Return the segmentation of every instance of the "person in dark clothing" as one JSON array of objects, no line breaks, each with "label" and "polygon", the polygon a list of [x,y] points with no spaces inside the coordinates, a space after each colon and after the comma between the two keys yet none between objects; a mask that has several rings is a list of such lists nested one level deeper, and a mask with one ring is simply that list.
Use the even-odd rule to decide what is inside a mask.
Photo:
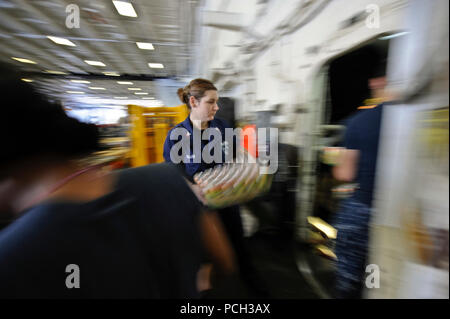
[{"label": "person in dark clothing", "polygon": [[[361,298],[362,296],[366,260],[368,251],[369,233],[369,225],[371,217],[376,175],[376,167],[382,115],[384,104],[382,103],[373,108],[359,111],[347,120],[343,144],[344,148],[338,165],[333,168],[333,175],[338,180],[348,182],[355,182],[358,186],[351,197],[342,201],[333,223],[338,232],[336,242],[335,252],[338,259],[336,271],[335,298]],[[369,82],[373,97],[379,99],[386,99],[386,93],[384,89],[386,85],[385,70],[383,63],[373,74]]]},{"label": "person in dark clothing", "polygon": [[[218,91],[211,81],[204,79],[194,79],[186,86],[178,90],[179,99],[190,108],[190,115],[182,122],[178,124],[168,132],[164,145],[164,157],[166,162],[177,163],[181,170],[192,183],[192,187],[201,192],[198,185],[194,184],[193,178],[195,174],[233,160],[236,155],[236,139],[233,139],[232,146],[226,139],[225,129],[233,129],[223,120],[214,117],[218,109]],[[255,288],[257,284],[253,278],[255,272],[245,247],[243,226],[239,206],[232,206],[217,210],[217,212],[235,252],[240,272],[248,283]],[[203,156],[205,147],[213,143],[220,143],[220,154],[215,154],[216,149],[213,149],[211,154],[216,156],[214,160],[209,162]],[[206,133],[213,131],[220,133],[220,139],[216,140],[214,135],[210,135],[209,138],[203,139]],[[184,152],[181,148],[176,151],[177,146],[186,143]],[[197,133],[200,138],[198,140],[194,139]],[[232,157],[229,149],[233,149]]]},{"label": "person in dark clothing", "polygon": [[60,105],[50,102],[29,84],[22,81],[15,71],[0,65],[0,92],[2,96],[2,112],[7,120],[0,127],[1,135],[6,137],[0,162],[0,213],[13,218],[0,232],[0,298],[198,298],[197,274],[204,254],[211,252],[210,258],[225,272],[232,272],[234,268],[232,253],[218,222],[213,215],[203,213],[200,201],[174,165],[165,163],[105,173],[99,165],[84,167],[79,160],[99,148],[97,127],[69,118]]}]

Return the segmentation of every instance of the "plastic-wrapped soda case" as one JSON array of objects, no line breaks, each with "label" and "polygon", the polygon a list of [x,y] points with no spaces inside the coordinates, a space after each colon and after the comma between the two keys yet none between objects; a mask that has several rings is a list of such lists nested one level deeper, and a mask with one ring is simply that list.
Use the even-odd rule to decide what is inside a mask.
[{"label": "plastic-wrapped soda case", "polygon": [[267,192],[270,188],[272,181],[272,175],[266,173],[266,168],[255,163],[228,163],[197,173],[194,177],[194,181],[199,185],[203,192],[209,207],[214,208],[221,208],[246,202]]}]

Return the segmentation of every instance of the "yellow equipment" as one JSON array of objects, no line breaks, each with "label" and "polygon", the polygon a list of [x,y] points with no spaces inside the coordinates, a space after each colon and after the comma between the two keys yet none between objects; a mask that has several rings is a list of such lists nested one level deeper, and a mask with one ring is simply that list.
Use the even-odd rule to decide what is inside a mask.
[{"label": "yellow equipment", "polygon": [[142,166],[152,163],[164,162],[163,153],[163,148],[165,139],[169,130],[178,123],[186,119],[189,113],[187,106],[183,104],[176,107],[146,107],[135,105],[128,105],[128,112],[130,116],[131,124],[130,139],[131,137],[131,148],[130,155],[132,167]]}]

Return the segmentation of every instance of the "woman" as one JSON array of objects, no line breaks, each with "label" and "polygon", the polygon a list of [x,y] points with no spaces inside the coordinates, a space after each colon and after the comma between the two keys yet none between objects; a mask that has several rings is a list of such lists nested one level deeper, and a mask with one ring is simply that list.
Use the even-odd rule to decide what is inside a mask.
[{"label": "woman", "polygon": [[198,297],[197,276],[204,250],[214,246],[212,259],[229,271],[233,271],[232,254],[217,222],[202,212],[200,203],[174,165],[161,164],[129,169],[112,173],[105,172],[98,166],[82,167],[79,160],[98,148],[98,132],[96,126],[83,123],[67,116],[61,106],[49,101],[13,71],[0,65],[0,93],[2,97],[2,115],[6,120],[0,127],[0,134],[5,137],[0,158],[0,212],[15,216],[14,220],[0,232],[0,298],[187,298]]},{"label": "woman", "polygon": [[[169,131],[164,144],[164,157],[167,162],[172,162],[177,163],[187,178],[194,184],[193,176],[197,173],[221,164],[230,156],[229,151],[229,146],[226,140],[225,129],[230,127],[224,120],[214,117],[219,109],[218,102],[218,91],[211,81],[199,78],[191,81],[188,85],[183,88],[178,89],[178,94],[181,101],[186,104],[190,110],[190,114],[183,122],[179,123]],[[257,288],[255,284],[256,280],[253,280],[255,272],[251,264],[248,254],[246,253],[243,238],[243,227],[238,205],[227,208],[218,210],[219,216],[229,237],[231,243],[234,249],[243,279],[247,281],[253,288]],[[200,137],[207,128],[219,130],[221,134],[221,155],[214,157],[221,160],[208,163],[202,155],[204,149],[208,144],[213,142],[216,137],[212,136],[209,139],[198,141],[194,138],[197,133]],[[183,142],[183,138],[188,139],[190,143],[186,145],[188,149],[185,153],[180,149],[178,154],[170,150],[178,143]],[[201,193],[197,185],[193,185],[197,192]],[[201,143],[200,147],[196,146],[195,143]],[[234,141],[232,149],[236,149]],[[202,152],[195,151],[195,147]],[[201,161],[196,157],[201,156]],[[177,134],[172,134],[172,132],[177,132]]]},{"label": "woman", "polygon": [[[201,142],[201,146],[198,150],[203,151],[203,148],[211,141],[202,139],[194,140],[194,133],[199,133],[200,138],[206,129],[212,128],[220,130],[221,136],[221,147],[225,151],[220,158],[222,163],[224,162],[226,141],[225,140],[225,129],[230,126],[224,121],[214,117],[219,109],[217,104],[218,100],[218,95],[217,88],[209,81],[205,79],[194,79],[186,87],[178,89],[178,94],[181,101],[187,105],[190,110],[189,116],[183,121],[170,130],[165,141],[164,148],[164,157],[167,162],[179,163],[184,173],[189,180],[193,183],[193,176],[197,173],[213,167],[220,163],[214,162],[210,163],[206,163],[200,152],[197,153],[193,143]],[[171,154],[172,147],[179,142],[185,142],[189,137],[188,153]],[[177,159],[174,157],[175,155],[184,156]],[[181,132],[181,134],[172,134],[176,132]],[[184,136],[180,135],[184,132]]]}]

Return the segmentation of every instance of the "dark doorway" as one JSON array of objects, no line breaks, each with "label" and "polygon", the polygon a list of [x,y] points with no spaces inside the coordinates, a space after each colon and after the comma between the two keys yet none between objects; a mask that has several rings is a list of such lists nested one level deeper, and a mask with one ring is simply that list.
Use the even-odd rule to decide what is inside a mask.
[{"label": "dark doorway", "polygon": [[355,112],[359,106],[363,105],[364,100],[371,98],[371,94],[368,81],[374,71],[381,65],[385,65],[387,57],[389,42],[388,40],[376,40],[362,47],[344,55],[332,61],[329,68],[329,86],[327,92],[327,115],[326,113],[327,124],[340,124],[346,118]]}]

